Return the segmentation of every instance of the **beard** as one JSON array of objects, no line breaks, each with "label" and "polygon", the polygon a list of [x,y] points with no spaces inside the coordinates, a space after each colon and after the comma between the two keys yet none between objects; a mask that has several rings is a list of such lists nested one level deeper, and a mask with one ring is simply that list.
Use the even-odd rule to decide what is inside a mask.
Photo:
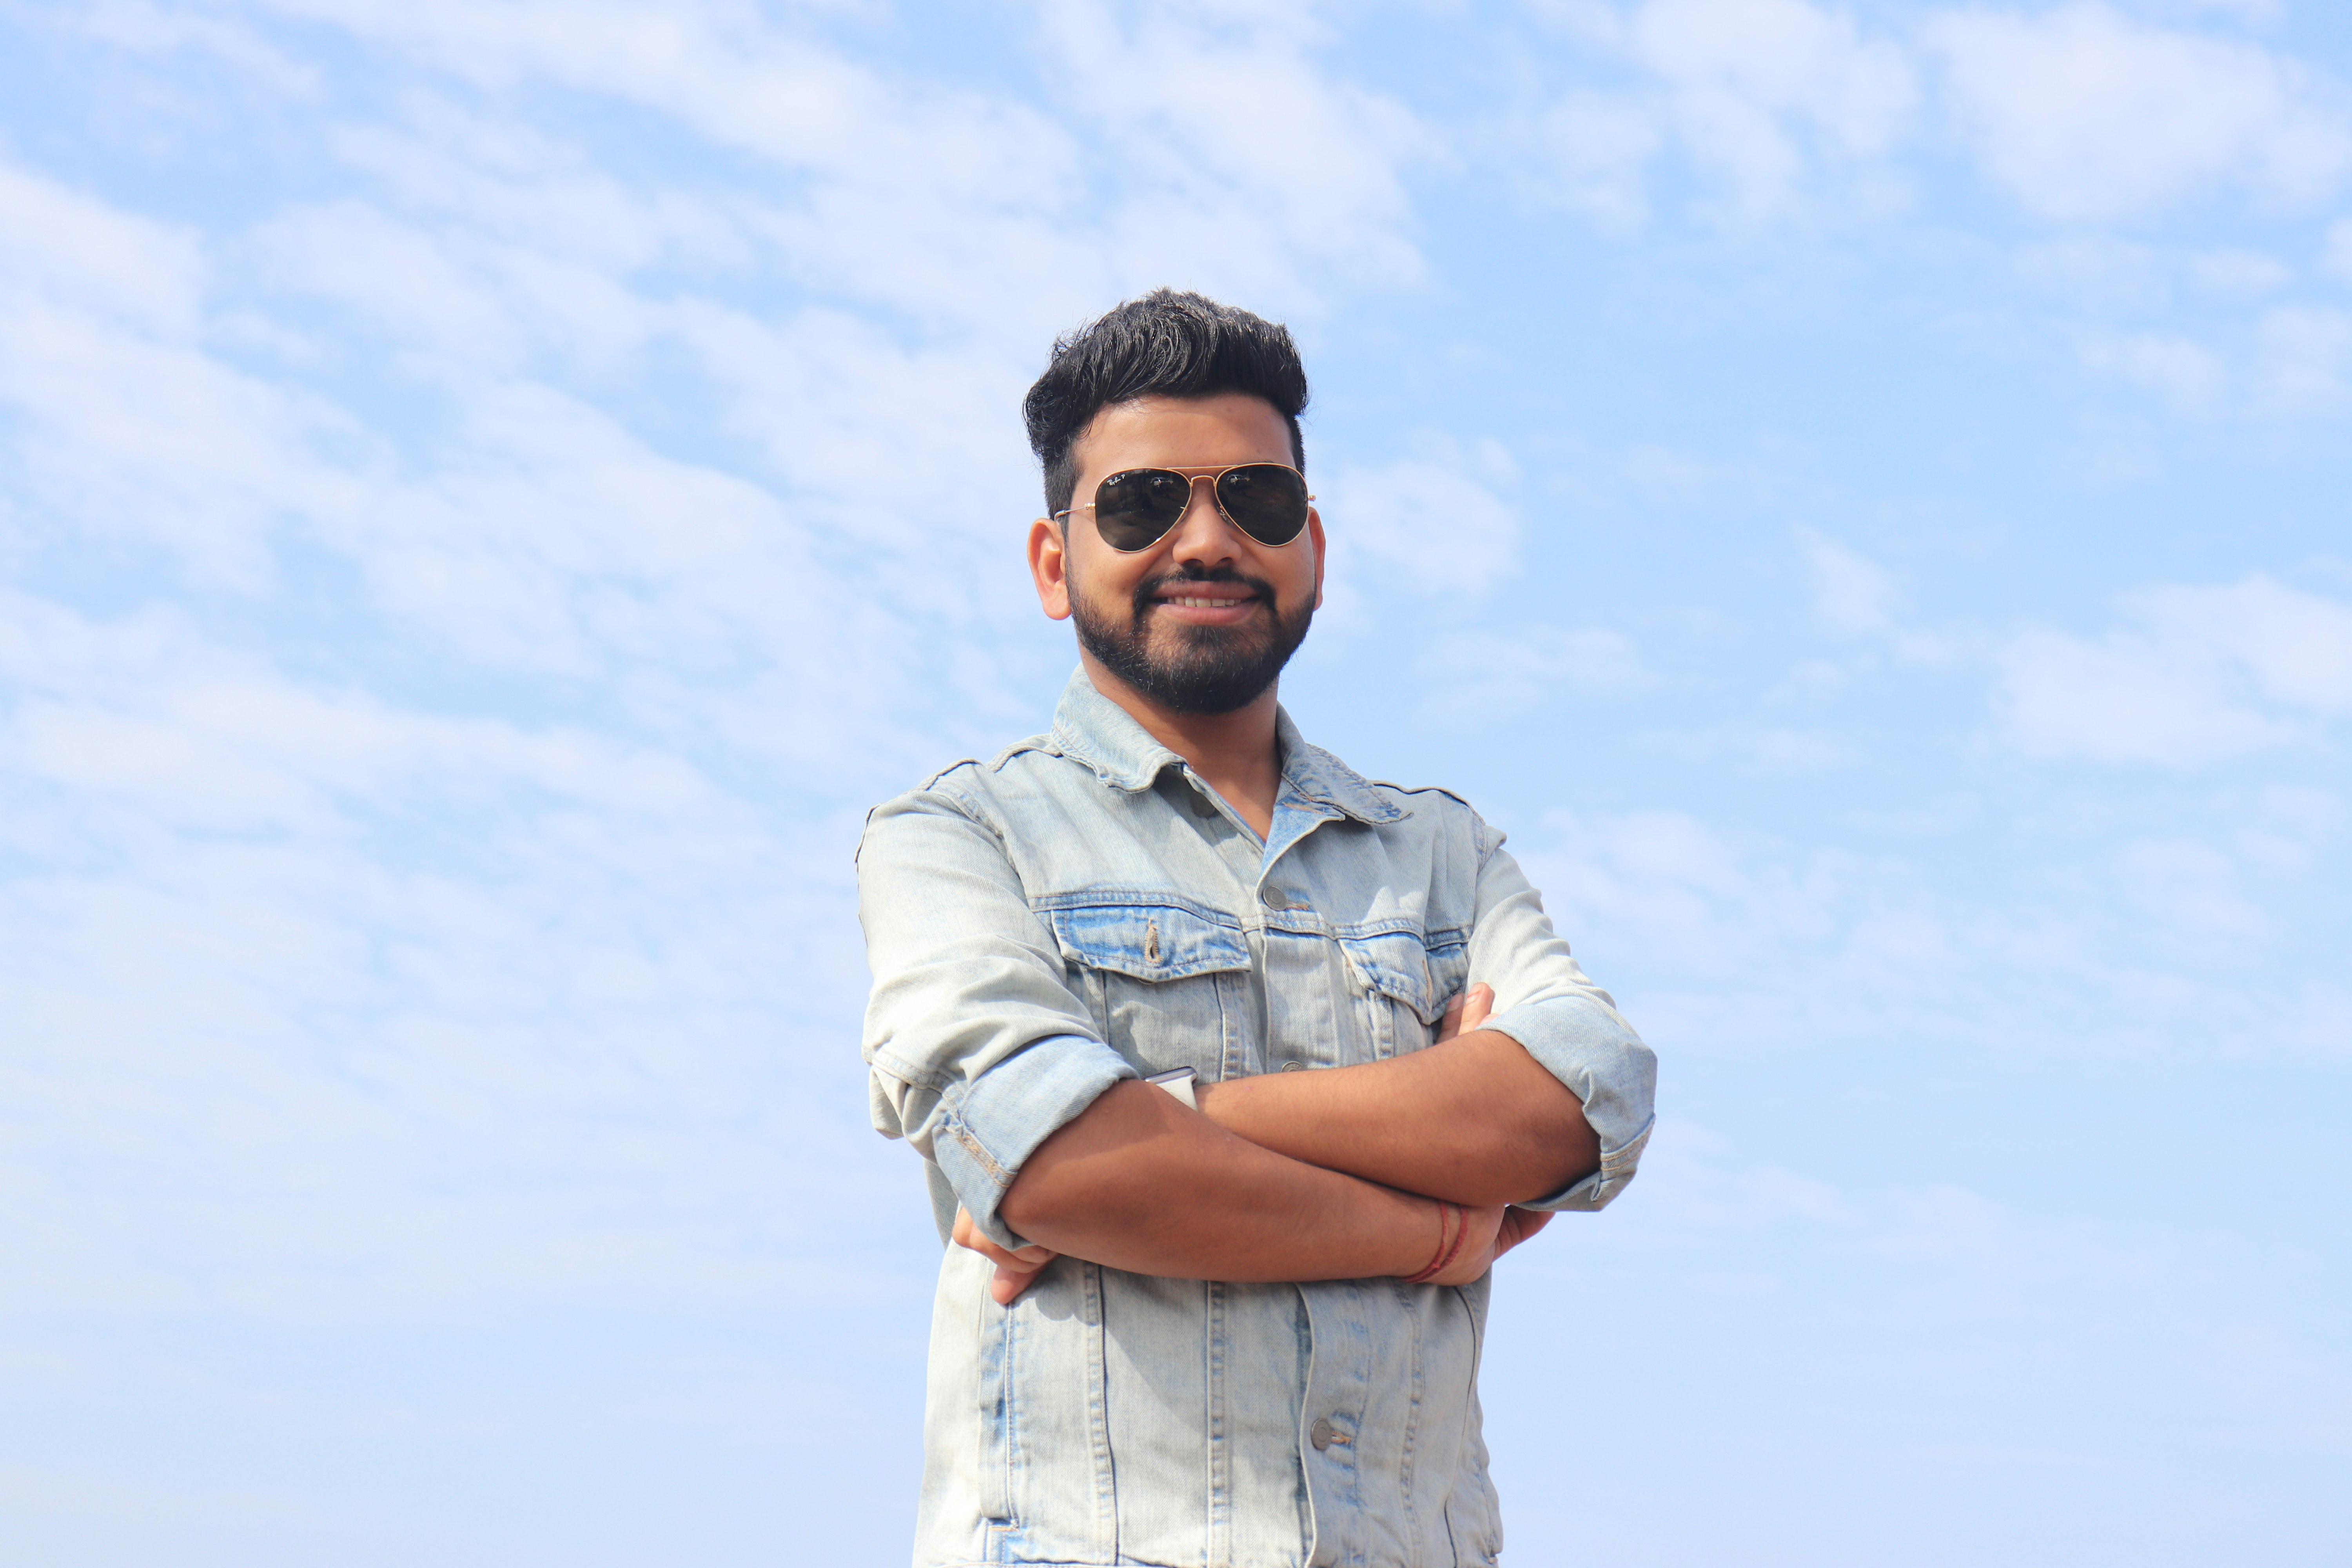
[{"label": "beard", "polygon": [[[1268,690],[1307,632],[1315,607],[1310,595],[1291,617],[1284,616],[1271,584],[1226,569],[1168,574],[1139,584],[1126,616],[1098,613],[1080,592],[1071,594],[1073,617],[1080,645],[1120,680],[1154,703],[1175,712],[1207,715],[1228,713],[1248,705]],[[1254,590],[1269,613],[1237,626],[1215,626],[1171,622],[1161,650],[1152,649],[1151,622],[1159,592],[1174,584],[1213,583],[1239,584]]]}]

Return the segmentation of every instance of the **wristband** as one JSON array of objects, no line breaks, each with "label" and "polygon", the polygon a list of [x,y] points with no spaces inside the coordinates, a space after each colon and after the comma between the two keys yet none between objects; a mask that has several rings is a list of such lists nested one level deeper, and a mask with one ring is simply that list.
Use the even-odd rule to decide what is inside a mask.
[{"label": "wristband", "polygon": [[1145,1083],[1159,1087],[1191,1109],[1198,1110],[1194,1083],[1196,1069],[1191,1067],[1184,1067],[1148,1077],[1143,1079]]},{"label": "wristband", "polygon": [[1459,1205],[1446,1200],[1438,1200],[1440,1205],[1441,1237],[1438,1247],[1430,1263],[1418,1272],[1404,1279],[1404,1284],[1414,1285],[1423,1283],[1442,1272],[1454,1260],[1467,1235],[1467,1216]]}]

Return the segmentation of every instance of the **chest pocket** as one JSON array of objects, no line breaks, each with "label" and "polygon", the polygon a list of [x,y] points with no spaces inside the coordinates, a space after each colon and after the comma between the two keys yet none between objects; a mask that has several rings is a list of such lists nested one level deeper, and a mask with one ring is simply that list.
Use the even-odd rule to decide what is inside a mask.
[{"label": "chest pocket", "polygon": [[1075,986],[1086,1000],[1105,1041],[1145,1074],[1189,1066],[1212,1081],[1225,1076],[1227,1063],[1244,1061],[1254,1010],[1249,1004],[1252,955],[1239,921],[1167,893],[1096,890],[1040,900],[1036,912],[1050,923]]},{"label": "chest pocket", "polygon": [[1426,933],[1408,929],[1339,935],[1351,974],[1365,993],[1376,1057],[1422,1048],[1430,1043],[1445,1011],[1468,985],[1467,932],[1459,929]]}]

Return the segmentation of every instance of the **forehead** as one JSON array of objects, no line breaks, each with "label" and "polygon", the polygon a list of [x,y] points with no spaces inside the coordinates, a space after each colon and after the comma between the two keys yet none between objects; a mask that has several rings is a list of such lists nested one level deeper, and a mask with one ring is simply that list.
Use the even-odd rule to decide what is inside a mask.
[{"label": "forehead", "polygon": [[1202,398],[1177,398],[1151,395],[1105,407],[1092,419],[1073,447],[1080,482],[1134,467],[1215,467],[1255,462],[1293,462],[1287,425],[1279,413],[1264,399],[1243,394],[1223,394]]}]

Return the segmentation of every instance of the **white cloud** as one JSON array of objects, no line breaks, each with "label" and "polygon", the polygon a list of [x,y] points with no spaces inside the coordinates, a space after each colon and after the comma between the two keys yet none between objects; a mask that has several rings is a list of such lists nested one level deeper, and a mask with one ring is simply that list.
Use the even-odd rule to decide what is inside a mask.
[{"label": "white cloud", "polygon": [[1917,93],[1909,65],[1895,44],[1864,37],[1850,16],[1797,0],[1647,0],[1628,19],[1632,47],[1675,98],[1675,120],[1696,158],[1718,167],[1755,200],[1776,195],[1788,185],[1801,155],[1786,138],[1800,126],[1822,151],[1851,159],[1886,154],[1911,116]]},{"label": "white cloud", "polygon": [[2226,297],[2257,298],[2271,294],[2294,281],[2294,270],[2275,258],[2262,252],[2241,248],[2221,248],[2194,254],[2186,258],[2186,270],[2192,280],[2207,291]]},{"label": "white cloud", "polygon": [[2262,935],[2269,923],[2260,905],[2247,895],[2241,879],[2239,858],[2210,844],[2191,839],[2143,840],[2126,845],[2116,858],[2119,880],[2151,918],[2171,930],[2213,937]]},{"label": "white cloud", "polygon": [[20,167],[0,161],[0,296],[19,310],[36,302],[91,309],[154,330],[185,331],[195,321],[204,269],[200,244],[193,233],[144,217],[129,215]]},{"label": "white cloud", "polygon": [[1410,581],[1419,591],[1414,596],[1433,619],[1465,610],[1500,584],[1517,563],[1524,524],[1518,506],[1506,497],[1518,487],[1518,465],[1500,444],[1486,438],[1465,441],[1444,432],[1424,430],[1412,437],[1405,454],[1385,463],[1341,469],[1317,482],[1319,508],[1325,518],[1336,574],[1359,573],[1352,555],[1391,582]]},{"label": "white cloud", "polygon": [[2249,400],[2256,416],[2269,419],[2297,420],[2338,416],[2352,407],[2352,312],[2324,306],[2283,306],[2264,311],[2255,323],[2249,376]]},{"label": "white cloud", "polygon": [[[1321,68],[1313,53],[1330,39],[1279,14],[1143,18],[1075,0],[1043,8],[1037,37],[1057,90],[1050,111],[1018,96],[852,58],[804,17],[757,17],[728,5],[631,7],[292,5],[281,7],[484,88],[541,80],[655,110],[709,142],[769,161],[794,177],[746,216],[766,231],[795,279],[894,312],[995,328],[1028,339],[1069,324],[1070,304],[1164,281],[1211,283],[1287,308],[1312,308],[1332,281],[1409,283],[1423,274],[1401,170],[1438,155],[1439,138],[1400,104]],[[526,213],[550,205],[527,186],[517,193]],[[454,188],[468,200],[484,186],[478,174]],[[493,139],[532,157],[510,128]],[[1123,67],[1138,57],[1155,61],[1141,77]]]},{"label": "white cloud", "polygon": [[549,790],[603,809],[671,811],[709,809],[715,804],[691,769],[672,759],[619,752],[604,738],[580,732],[526,733],[505,722],[396,713],[365,694],[300,691],[248,660],[229,658],[194,640],[185,629],[150,618],[104,631],[36,600],[5,603],[11,629],[0,641],[0,668],[21,694],[15,718],[24,760],[35,774],[93,795],[127,799],[160,820],[228,827],[326,826],[345,802],[408,795],[418,784],[463,780],[465,791]]},{"label": "white cloud", "polygon": [[1668,138],[1662,116],[1644,101],[1627,94],[1570,90],[1541,115],[1535,137],[1545,153],[1542,178],[1545,196],[1591,219],[1604,233],[1623,237],[1638,231],[1650,216],[1647,169]]},{"label": "white cloud", "polygon": [[1221,29],[1171,14],[1066,0],[1048,8],[1048,37],[1058,53],[1052,79],[1091,126],[1106,135],[1120,173],[1117,184],[1142,184],[1152,199],[1121,203],[1111,240],[1132,277],[1143,255],[1175,277],[1231,278],[1247,292],[1297,298],[1315,292],[1296,269],[1305,260],[1357,284],[1420,281],[1426,264],[1409,237],[1414,220],[1402,175],[1449,161],[1444,132],[1396,100],[1319,69],[1307,46],[1324,40],[1302,13],[1238,9]]},{"label": "white cloud", "polygon": [[241,371],[204,349],[205,295],[213,279],[203,248],[191,234],[118,210],[0,162],[0,405],[16,416],[0,434],[18,489],[52,528],[84,527],[101,537],[157,539],[215,578],[254,583],[270,570],[261,537],[288,513],[329,514],[352,499],[348,479],[310,456],[315,442],[351,434],[333,409]]},{"label": "white cloud", "polygon": [[2172,269],[2162,251],[2106,235],[2077,235],[2033,242],[2020,247],[2013,261],[2020,277],[2035,287],[2061,298],[2073,306],[2102,315],[2120,310],[2140,311],[2161,308],[2172,298]]},{"label": "white cloud", "polygon": [[1844,636],[1885,635],[1895,630],[1906,606],[1903,592],[1890,572],[1846,545],[1810,527],[1800,525],[1792,531],[1811,580],[1814,614],[1825,628]]},{"label": "white cloud", "polygon": [[[499,1296],[775,1300],[847,1273],[819,1215],[771,1201],[819,1169],[848,1187],[908,1168],[856,1123],[855,922],[846,884],[859,804],[1033,721],[1067,645],[1016,636],[1019,528],[1036,509],[1016,402],[1051,333],[1143,284],[1194,280],[1309,314],[1346,290],[1412,285],[1423,274],[1403,172],[1444,154],[1410,112],[1322,68],[1315,32],[1251,16],[1144,20],[1066,6],[1035,40],[1066,77],[1146,52],[1166,65],[1154,92],[1032,97],[928,78],[733,7],[472,7],[279,5],[204,29],[132,6],[58,20],[170,65],[200,58],[278,107],[331,79],[331,47],[291,71],[268,38],[352,38],[375,77],[368,92],[320,89],[299,119],[324,177],[246,219],[163,225],[0,163],[0,382],[9,565],[117,551],[122,594],[177,609],[98,616],[27,589],[0,607],[0,842],[28,864],[0,919],[10,1038],[0,1095],[43,1131],[0,1164],[22,1245],[8,1260],[12,1300],[365,1315]],[[1515,470],[1492,442],[1419,453],[1473,477],[1466,498],[1411,467],[1385,476],[1458,523],[1454,590],[1475,598],[1516,560]],[[648,115],[707,156],[696,179],[606,153],[597,116],[537,116],[525,100],[550,89]]]},{"label": "white cloud", "polygon": [[1568,628],[1518,621],[1507,629],[1465,628],[1433,633],[1420,660],[1426,694],[1419,707],[1423,721],[1435,727],[1478,737],[1481,745],[1557,718],[1563,696],[1622,697],[1639,692],[1654,682],[1632,638],[1604,628]]},{"label": "white cloud", "polygon": [[2105,5],[2078,1],[2038,15],[1981,8],[1941,12],[1927,23],[1924,35],[1945,68],[1947,89],[1961,132],[1993,179],[2038,216],[2071,223],[2149,218],[2188,200],[2237,186],[2265,204],[2305,207],[2333,195],[2352,166],[2352,116],[2341,88],[2294,60],[2251,44],[2139,23]]},{"label": "white cloud", "polygon": [[2273,256],[2240,247],[2176,252],[2102,234],[2074,234],[2021,246],[2014,258],[2019,277],[2076,308],[2097,316],[2158,311],[2172,302],[2179,284],[2228,300],[2251,300],[2272,295],[2295,281],[2294,271]]},{"label": "white cloud", "polygon": [[[1622,9],[1599,5],[1549,8],[1550,21],[1631,79],[1616,88],[1574,86],[1559,93],[1536,121],[1549,195],[1618,234],[1637,228],[1652,207],[1652,167],[1664,148],[1676,147],[1720,195],[1718,214],[1747,224],[1815,209],[1832,190],[1848,213],[1883,213],[1903,187],[1895,155],[1923,130],[1921,80],[1933,76],[1948,125],[1995,182],[2037,216],[2076,224],[2152,218],[2187,201],[2234,188],[2269,205],[2308,206],[2335,195],[2352,170],[2352,94],[2296,59],[2252,43],[2138,19],[2097,0],[2081,0],[2041,12],[1961,5],[1928,11],[1910,37],[1871,36],[1844,12],[1796,0],[1647,0]],[[2222,288],[2268,289],[2276,279],[2224,266]]]},{"label": "white cloud", "polygon": [[11,456],[25,491],[38,498],[53,524],[73,523],[103,536],[156,541],[217,579],[256,584],[271,570],[264,539],[290,516],[330,517],[347,510],[358,496],[352,475],[318,458],[316,447],[339,440],[365,444],[338,412],[294,389],[246,374],[181,340],[155,338],[98,316],[21,302],[0,305],[0,404],[13,405],[20,416]]},{"label": "white cloud", "polygon": [[[793,944],[803,985],[840,960],[842,920],[838,842],[818,858],[675,756],[580,731],[402,710],[372,695],[308,689],[158,613],[105,624],[18,595],[0,614],[0,784],[9,803],[0,840],[30,862],[12,881],[0,963],[10,1023],[0,1078],[28,1130],[0,1166],[20,1236],[6,1266],[13,1301],[148,1309],[200,1303],[267,1312],[401,1313],[482,1294],[611,1293],[636,1278],[650,1295],[771,1293],[790,1287],[776,1249],[727,1239],[740,1192],[778,1184],[788,1146],[745,1124],[747,1110],[783,1094],[765,1022],[803,1007],[761,950]],[[803,1129],[800,1148],[839,1135]]]},{"label": "white cloud", "polygon": [[2339,218],[2329,226],[2325,236],[2321,268],[2342,283],[2352,284],[2352,218]]},{"label": "white cloud", "polygon": [[442,241],[417,226],[402,222],[376,208],[349,200],[278,214],[257,226],[248,238],[248,249],[287,299],[324,299],[350,311],[389,341],[394,353],[410,360],[508,364],[520,357],[528,340],[514,308],[529,303],[512,289],[493,292],[478,275],[443,251]]},{"label": "white cloud", "polygon": [[2138,0],[2132,9],[2193,19],[2216,13],[2235,16],[2244,23],[2261,25],[2275,23],[2284,15],[2281,0]]},{"label": "white cloud", "polygon": [[1569,89],[1542,113],[1538,136],[1546,158],[1537,182],[1554,198],[1620,234],[1636,228],[1647,213],[1646,171],[1654,155],[1669,144],[1681,152],[1714,194],[1707,204],[1719,218],[1742,226],[1816,208],[1812,184],[1835,181],[1866,210],[1888,205],[1895,190],[1887,160],[1914,119],[1918,94],[1913,67],[1897,43],[1865,37],[1848,15],[1798,0],[1645,0],[1622,13],[1598,5],[1565,9],[1553,19],[1632,74],[1635,86],[1622,90]]},{"label": "white cloud", "polygon": [[2131,602],[2139,617],[2168,637],[2204,643],[2243,666],[2265,698],[2280,704],[2329,715],[2352,712],[2352,605],[2284,584],[2258,573],[2227,587],[2169,586],[2144,591]]},{"label": "white cloud", "polygon": [[2003,708],[2011,733],[2032,755],[2196,764],[2274,742],[2285,733],[2275,718],[2231,704],[2208,650],[2125,637],[2094,643],[2058,632],[2021,635],[2003,656]]},{"label": "white cloud", "polygon": [[2177,331],[2147,331],[2129,332],[2092,331],[2083,334],[2077,350],[2085,367],[2094,373],[2158,397],[2175,416],[2189,419],[2211,419],[2224,410],[2231,388],[2232,374],[2223,356],[2207,344]]},{"label": "white cloud", "polygon": [[2000,710],[2013,739],[2032,755],[2198,766],[2288,740],[2307,731],[2312,721],[2352,712],[2352,606],[2257,574],[2228,586],[2168,586],[2140,591],[2123,601],[2120,626],[2093,639],[2049,629],[2015,637],[2001,656]]},{"label": "white cloud", "polygon": [[2101,327],[2079,329],[2075,335],[2079,361],[2093,374],[2152,395],[2178,418],[2198,422],[2233,420],[2276,426],[2336,418],[2352,408],[2352,312],[2325,305],[2279,304],[2264,309],[2247,324],[2206,338],[2168,330],[2123,331]]}]

